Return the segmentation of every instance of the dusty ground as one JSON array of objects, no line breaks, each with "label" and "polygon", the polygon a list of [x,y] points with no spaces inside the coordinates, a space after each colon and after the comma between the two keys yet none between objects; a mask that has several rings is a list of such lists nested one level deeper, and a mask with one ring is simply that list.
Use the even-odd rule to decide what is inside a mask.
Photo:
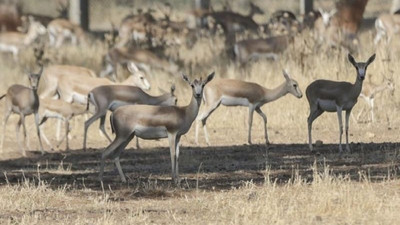
[{"label": "dusty ground", "polygon": [[[338,154],[338,136],[337,127],[326,127],[318,126],[316,121],[314,132],[314,140],[322,140],[330,144],[324,144],[316,147],[317,154],[310,153],[306,140],[306,133],[301,135],[295,130],[284,131],[273,127],[269,127],[270,138],[273,143],[268,150],[263,143],[263,134],[260,123],[253,126],[253,145],[244,144],[247,131],[243,123],[240,130],[232,124],[220,128],[210,125],[211,141],[217,145],[208,147],[203,144],[197,147],[194,143],[194,127],[182,140],[182,146],[180,156],[180,170],[183,181],[183,188],[190,190],[196,188],[208,190],[215,189],[228,189],[241,186],[245,182],[250,180],[260,184],[264,181],[265,175],[263,171],[268,167],[272,179],[284,183],[293,178],[294,171],[304,177],[310,176],[312,163],[324,164],[330,167],[334,173],[350,174],[352,178],[357,179],[360,171],[366,171],[372,180],[383,180],[389,173],[396,176],[399,164],[399,156],[398,127],[387,127],[377,124],[353,124],[350,130],[351,153]],[[71,142],[72,150],[67,151],[61,150],[52,151],[45,145],[47,153],[42,156],[39,151],[30,151],[27,158],[22,158],[14,141],[14,131],[7,134],[5,148],[8,152],[2,154],[3,161],[0,165],[1,171],[6,171],[8,182],[13,183],[21,182],[25,178],[36,178],[40,175],[41,180],[45,180],[55,187],[66,185],[72,188],[90,187],[97,190],[101,188],[97,178],[101,153],[107,142],[104,137],[99,136],[94,125],[89,136],[89,148],[86,152],[81,149],[82,139],[79,131],[72,132],[73,136]],[[120,184],[119,176],[111,160],[107,165],[104,184],[110,185],[113,189],[125,190],[148,180],[157,181],[158,185],[168,187],[172,186],[170,179],[170,160],[167,140],[153,141],[147,141],[141,140],[141,150],[134,149],[135,141],[131,143],[121,157],[122,166],[129,179],[129,185]],[[32,146],[37,145],[36,137],[31,133]],[[328,114],[327,117],[336,117],[336,114]],[[46,130],[55,131],[49,125]],[[5,183],[6,179],[0,179],[0,183]],[[11,120],[8,131],[13,127]],[[200,135],[200,143],[204,137]]]}]

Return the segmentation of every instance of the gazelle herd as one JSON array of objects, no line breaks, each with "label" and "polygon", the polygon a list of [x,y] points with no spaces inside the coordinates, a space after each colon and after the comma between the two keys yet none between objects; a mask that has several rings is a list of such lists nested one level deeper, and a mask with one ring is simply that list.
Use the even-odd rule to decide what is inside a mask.
[{"label": "gazelle herd", "polygon": [[[64,139],[69,150],[70,120],[76,116],[88,113],[93,115],[84,122],[83,131],[83,149],[86,150],[89,127],[100,118],[100,130],[110,143],[101,154],[99,177],[102,181],[106,159],[113,159],[122,181],[127,182],[120,163],[120,155],[134,137],[151,140],[168,138],[173,181],[179,185],[179,158],[181,137],[189,131],[192,124],[196,119],[195,141],[198,145],[200,123],[203,128],[206,144],[211,145],[206,125],[209,117],[220,105],[229,106],[243,106],[248,108],[247,135],[247,143],[252,145],[252,128],[254,111],[262,118],[264,130],[265,145],[270,145],[267,129],[267,116],[262,109],[265,104],[275,101],[288,94],[301,99],[303,94],[301,85],[292,76],[287,70],[282,70],[282,82],[274,88],[267,88],[260,84],[236,79],[225,79],[213,72],[205,77],[193,79],[181,73],[182,67],[175,61],[158,52],[154,43],[163,43],[162,49],[168,45],[162,37],[171,29],[189,33],[193,30],[183,26],[184,22],[173,22],[168,14],[162,19],[155,18],[149,11],[125,17],[118,30],[119,38],[115,45],[109,47],[103,58],[103,69],[97,71],[81,66],[53,63],[45,66],[38,62],[40,69],[39,73],[29,73],[30,87],[17,84],[11,86],[0,99],[5,98],[5,109],[1,146],[2,150],[7,122],[11,113],[19,114],[20,118],[16,127],[16,138],[22,155],[26,157],[26,135],[25,117],[33,113],[41,152],[45,153],[42,144],[42,138],[53,151],[54,147],[42,130],[42,125],[51,117],[65,122],[65,136],[56,144],[57,148]],[[225,33],[226,43],[235,55],[235,61],[243,67],[251,61],[268,58],[279,59],[279,55],[293,43],[297,31],[292,30],[292,25],[299,29],[303,28],[293,14],[287,11],[276,13],[269,24],[260,25],[252,19],[254,15],[265,13],[258,7],[251,3],[249,15],[243,15],[230,11],[211,12],[206,10],[198,17],[202,20],[213,18],[215,28],[220,25]],[[368,66],[375,60],[375,53],[365,62],[357,62],[349,52],[348,61],[356,68],[356,78],[354,83],[325,80],[316,80],[305,88],[310,111],[307,121],[308,129],[308,148],[313,152],[312,135],[312,123],[324,112],[337,112],[339,128],[339,152],[343,152],[342,145],[343,124],[342,111],[346,111],[345,120],[346,150],[350,152],[349,139],[349,120],[353,108],[360,97],[366,100],[370,108],[371,119],[374,123],[374,98],[376,94],[385,90],[394,91],[394,80],[387,79],[380,85],[364,84]],[[68,38],[72,44],[90,44],[91,40],[82,28],[66,19],[58,18],[53,20],[45,27],[33,18],[29,17],[29,28],[27,32],[0,32],[0,51],[11,52],[16,62],[21,49],[32,44],[41,35],[48,33],[48,46],[59,50]],[[184,106],[178,106],[174,83],[169,90],[156,97],[147,93],[154,85],[151,69],[160,70],[182,80],[191,87],[190,102]],[[329,12],[320,9],[320,17],[314,22],[314,32],[318,42],[326,42],[330,45],[338,45],[340,30],[336,9]],[[396,15],[383,15],[376,20],[377,35],[375,39],[375,45],[386,34],[389,40],[397,31],[400,23]],[[257,36],[263,26],[269,29],[279,24],[290,32],[273,36]],[[106,131],[105,123],[107,111],[111,111],[110,122],[114,139]],[[122,76],[117,76],[118,66],[126,68],[130,75],[121,82]],[[237,34],[247,29],[250,33],[249,39],[236,40]],[[24,143],[21,144],[19,130],[23,127]],[[138,48],[147,40],[148,48]],[[359,121],[363,109],[357,117]],[[39,79],[41,86],[38,94]],[[131,42],[138,45],[132,47]]]}]

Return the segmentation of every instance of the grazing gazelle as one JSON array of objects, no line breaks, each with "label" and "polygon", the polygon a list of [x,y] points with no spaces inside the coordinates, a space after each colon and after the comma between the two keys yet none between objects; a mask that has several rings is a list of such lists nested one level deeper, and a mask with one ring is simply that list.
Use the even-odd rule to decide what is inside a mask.
[{"label": "grazing gazelle", "polygon": [[42,77],[42,82],[43,88],[39,98],[51,98],[57,95],[57,89],[61,77],[66,76],[88,77],[97,78],[96,74],[93,70],[83,67],[71,65],[49,65],[44,69]]},{"label": "grazing gazelle", "polygon": [[95,106],[95,111],[92,117],[88,119],[85,123],[84,128],[84,134],[83,149],[86,150],[86,145],[87,131],[90,125],[98,119],[100,118],[100,129],[109,141],[112,142],[105,130],[104,125],[106,114],[108,110],[114,111],[121,106],[126,105],[138,104],[155,105],[160,105],[169,106],[176,105],[177,99],[174,94],[175,86],[173,85],[170,93],[166,93],[160,96],[152,96],[146,93],[141,89],[137,87],[133,86],[121,85],[107,85],[103,86],[99,86],[88,93],[88,108],[90,103]]},{"label": "grazing gazelle", "polygon": [[285,71],[282,72],[286,80],[280,85],[273,89],[267,89],[255,83],[246,82],[232,79],[222,79],[211,82],[204,90],[203,98],[205,102],[205,109],[197,118],[195,141],[198,145],[198,135],[199,121],[201,121],[204,129],[204,133],[207,144],[210,145],[206,127],[206,121],[213,111],[214,112],[219,105],[232,106],[245,106],[249,108],[248,127],[248,143],[251,144],[251,132],[254,110],[263,118],[266,144],[270,144],[267,133],[267,116],[262,112],[261,107],[265,104],[276,100],[289,93],[299,98],[302,98],[302,93],[298,85],[298,82],[291,78],[289,74]]},{"label": "grazing gazelle", "polygon": [[27,33],[15,32],[4,32],[0,33],[0,51],[5,52],[11,52],[13,55],[15,61],[18,61],[18,57],[19,53],[20,50],[25,48],[32,44],[39,36],[44,34],[46,33],[46,29],[42,24],[38,22],[33,20],[32,17],[29,17],[29,22],[30,24]]},{"label": "grazing gazelle", "polygon": [[[363,89],[360,95],[360,97],[364,99],[368,105],[370,113],[371,118],[371,122],[375,122],[374,109],[374,101],[377,94],[386,90],[390,90],[393,94],[394,88],[394,83],[392,79],[390,79],[384,78],[384,80],[382,84],[378,85],[376,85],[372,83],[366,83],[363,85]],[[360,117],[366,108],[364,106],[357,116],[357,121],[359,121]]]},{"label": "grazing gazelle", "polygon": [[70,39],[72,44],[75,45],[79,43],[80,44],[85,44],[86,42],[86,36],[82,28],[78,25],[73,23],[66,19],[58,18],[59,19],[55,19],[49,23],[47,28],[49,36],[50,46],[54,46],[54,47],[58,48],[63,44],[65,39],[68,38]]},{"label": "grazing gazelle", "polygon": [[349,119],[352,109],[356,103],[361,92],[366,73],[367,67],[375,60],[375,54],[370,57],[366,62],[356,62],[351,54],[348,54],[348,59],[356,69],[357,73],[356,80],[354,84],[347,82],[341,82],[326,80],[316,80],[309,85],[306,90],[306,94],[310,107],[310,113],[308,119],[308,124],[309,146],[310,150],[313,151],[311,131],[313,121],[324,112],[337,112],[340,131],[339,151],[342,152],[342,138],[343,130],[342,111],[346,111],[345,123],[346,139],[346,147],[347,151],[351,151],[348,142],[348,137]]},{"label": "grazing gazelle", "polygon": [[116,136],[114,140],[104,151],[101,158],[100,175],[99,173],[100,180],[102,180],[106,158],[113,157],[121,178],[122,182],[126,182],[126,180],[120,164],[120,155],[133,137],[137,136],[144,139],[153,139],[168,138],[169,140],[172,171],[172,178],[175,183],[179,185],[179,174],[178,170],[179,152],[179,145],[181,136],[187,133],[196,117],[198,113],[201,102],[203,89],[208,82],[212,80],[214,76],[214,71],[204,81],[195,79],[193,82],[190,82],[186,75],[182,75],[184,80],[192,87],[192,96],[190,104],[182,107],[174,106],[162,106],[140,105],[130,105],[122,106],[115,110],[111,116],[111,124]]},{"label": "grazing gazelle", "polygon": [[145,49],[130,48],[122,47],[116,47],[109,50],[104,59],[105,66],[104,70],[100,72],[100,77],[104,77],[112,74],[112,79],[116,81],[117,75],[117,65],[122,65],[126,63],[134,63],[140,68],[143,68],[148,74],[150,71],[150,69],[160,69],[164,71],[168,72],[175,75],[179,68],[176,64],[172,62],[162,58],[150,51]]},{"label": "grazing gazelle", "polygon": [[294,38],[290,35],[283,35],[279,36],[275,36],[266,38],[242,40],[234,44],[234,52],[236,61],[242,65],[243,65],[252,60],[256,60],[262,58],[271,58],[275,60],[279,58],[278,54],[281,53],[288,48],[289,44],[293,42]]},{"label": "grazing gazelle", "polygon": [[129,63],[127,67],[131,74],[128,78],[120,83],[115,83],[106,78],[102,78],[92,77],[87,75],[81,76],[77,74],[75,75],[66,71],[62,73],[50,73],[44,77],[45,81],[44,86],[45,84],[44,90],[40,96],[41,98],[48,97],[53,97],[57,92],[60,96],[60,98],[67,102],[75,102],[86,105],[88,93],[94,88],[103,85],[113,85],[119,84],[134,85],[146,90],[150,89],[150,84],[143,73],[138,69],[134,63]]},{"label": "grazing gazelle", "polygon": [[[48,118],[56,118],[65,122],[65,136],[61,139],[57,145],[57,148],[61,144],[64,139],[66,139],[66,150],[69,150],[69,142],[68,135],[70,130],[69,121],[75,116],[83,114],[87,112],[86,107],[82,105],[78,104],[74,104],[68,103],[62,100],[56,99],[46,98],[42,98],[44,99],[40,99],[39,114],[40,122],[40,126],[45,122],[46,122]],[[43,130],[41,130],[42,137],[50,148],[54,149],[53,147],[45,135]]]},{"label": "grazing gazelle", "polygon": [[39,98],[37,92],[39,81],[43,70],[43,66],[41,66],[40,72],[36,74],[34,73],[29,73],[29,77],[30,83],[31,88],[21,85],[17,84],[13,85],[8,89],[7,93],[1,96],[0,99],[6,96],[6,102],[4,119],[3,124],[3,130],[1,142],[1,148],[3,151],[4,137],[6,133],[5,129],[8,120],[11,113],[15,113],[21,115],[16,127],[16,135],[18,144],[23,156],[27,156],[24,147],[21,145],[19,137],[19,130],[21,125],[23,126],[24,146],[26,142],[26,137],[25,116],[32,114],[34,114],[35,118],[35,123],[39,140],[40,148],[43,155],[44,153],[41,138],[40,130],[39,125],[39,116],[38,112],[39,106]]}]

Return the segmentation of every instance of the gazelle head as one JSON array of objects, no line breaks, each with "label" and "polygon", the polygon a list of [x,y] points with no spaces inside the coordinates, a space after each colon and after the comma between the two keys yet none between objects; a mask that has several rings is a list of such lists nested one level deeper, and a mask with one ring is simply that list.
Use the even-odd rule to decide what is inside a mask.
[{"label": "gazelle head", "polygon": [[133,79],[133,83],[137,86],[144,90],[148,90],[152,87],[151,86],[149,82],[145,76],[145,74],[138,69],[134,62],[129,62],[127,66],[128,71],[130,72]]},{"label": "gazelle head", "polygon": [[394,82],[392,78],[386,78],[385,76],[383,83],[389,91],[392,96],[394,94],[395,86]]},{"label": "gazelle head", "polygon": [[362,82],[365,78],[367,67],[368,67],[370,63],[372,63],[375,59],[376,54],[374,54],[366,61],[368,62],[356,62],[353,56],[349,53],[348,55],[348,59],[356,69],[357,71],[357,79],[361,80]]},{"label": "gazelle head", "polygon": [[168,94],[169,95],[163,102],[162,101],[160,105],[167,106],[172,106],[177,104],[177,98],[174,93],[176,88],[175,85],[176,84],[173,84],[170,89],[170,93],[168,93],[160,88],[160,91],[164,93],[164,94]]},{"label": "gazelle head", "polygon": [[35,19],[31,16],[28,17],[29,21],[29,25],[28,34],[31,34],[33,36],[37,37],[37,36],[46,34],[47,29],[46,28],[46,27],[39,22],[34,20]]},{"label": "gazelle head", "polygon": [[298,98],[301,98],[303,95],[301,90],[300,89],[297,81],[291,78],[291,77],[286,70],[283,70],[283,76],[284,76],[286,80],[286,84],[287,92],[292,94],[293,95]]},{"label": "gazelle head", "polygon": [[201,77],[200,80],[195,79],[192,83],[185,74],[182,74],[182,78],[191,86],[193,94],[193,97],[200,101],[202,97],[203,90],[206,84],[212,80],[214,78],[215,72],[212,72],[212,73],[208,75],[206,79],[203,82]]},{"label": "gazelle head", "polygon": [[253,15],[260,14],[258,15],[263,15],[265,13],[261,8],[254,4],[255,3],[250,2],[250,9],[251,13],[249,14]]},{"label": "gazelle head", "polygon": [[328,26],[332,17],[336,14],[337,10],[336,8],[335,8],[330,11],[329,12],[324,10],[320,8],[319,9],[320,14],[321,12],[321,16],[324,26],[326,27]]},{"label": "gazelle head", "polygon": [[30,85],[33,90],[37,90],[37,89],[39,85],[40,78],[42,74],[43,70],[43,65],[40,65],[41,67],[39,72],[37,73],[28,73],[30,84]]}]

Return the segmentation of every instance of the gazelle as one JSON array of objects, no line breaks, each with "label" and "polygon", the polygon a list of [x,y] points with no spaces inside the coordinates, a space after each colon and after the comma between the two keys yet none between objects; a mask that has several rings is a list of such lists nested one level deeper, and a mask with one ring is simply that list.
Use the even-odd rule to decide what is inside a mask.
[{"label": "gazelle", "polygon": [[54,97],[57,93],[57,89],[60,78],[64,76],[70,77],[71,76],[84,77],[88,77],[97,78],[96,73],[92,70],[84,67],[69,65],[51,65],[47,67],[46,68],[43,73],[42,79],[43,90],[40,95],[41,98],[49,98]]},{"label": "gazelle", "polygon": [[107,85],[105,86],[100,86],[90,91],[88,95],[88,108],[90,103],[95,106],[95,111],[92,117],[88,119],[85,123],[84,128],[84,134],[83,149],[86,150],[86,145],[87,131],[90,125],[98,119],[100,118],[100,129],[109,141],[111,142],[111,139],[108,135],[105,130],[104,125],[106,114],[108,110],[114,111],[121,106],[126,105],[139,104],[154,105],[158,105],[169,106],[176,105],[177,99],[174,94],[175,88],[174,84],[171,88],[171,92],[158,96],[152,96],[146,93],[141,89],[137,87],[132,86],[118,85]]},{"label": "gazelle", "polygon": [[224,11],[212,12],[204,14],[203,18],[211,17],[215,20],[215,24],[221,26],[224,31],[225,35],[229,35],[233,32],[236,32],[242,30],[248,30],[257,33],[259,30],[259,25],[253,20],[253,16],[257,14],[264,14],[264,11],[257,6],[250,2],[250,11],[248,15],[241,15],[241,14],[229,11]]},{"label": "gazelle", "polygon": [[324,42],[330,46],[338,46],[340,42],[339,30],[338,23],[337,19],[334,17],[337,12],[337,9],[335,8],[329,11],[329,12],[324,10],[320,8],[319,11],[321,15],[321,17],[317,18],[314,25],[314,37],[320,44]]},{"label": "gazelle", "polygon": [[367,67],[375,60],[375,54],[370,57],[366,62],[356,62],[352,55],[348,53],[348,59],[352,65],[356,68],[357,73],[356,80],[354,84],[347,82],[341,82],[326,80],[316,80],[309,85],[306,90],[306,94],[310,107],[310,113],[308,119],[308,124],[309,146],[310,150],[313,151],[311,131],[313,121],[324,112],[337,112],[340,132],[339,151],[342,152],[342,136],[343,132],[342,111],[346,111],[345,123],[346,139],[346,151],[351,151],[348,142],[348,137],[349,119],[352,109],[356,103],[361,92],[363,84],[366,75]]},{"label": "gazelle", "polygon": [[82,28],[78,25],[73,23],[66,19],[58,18],[60,19],[55,19],[49,23],[47,29],[48,29],[50,45],[55,47],[58,48],[63,44],[65,39],[68,38],[70,39],[72,44],[75,45],[79,43],[80,44],[85,44],[86,42],[86,36]]},{"label": "gazelle", "polygon": [[284,96],[289,93],[301,99],[302,93],[298,85],[298,82],[291,78],[289,74],[284,70],[283,73],[285,80],[281,85],[273,89],[268,89],[254,83],[231,79],[222,79],[211,82],[204,90],[203,97],[205,104],[205,108],[202,113],[198,115],[196,126],[196,142],[198,145],[198,133],[199,123],[201,120],[204,131],[205,138],[208,145],[210,144],[206,127],[206,122],[208,118],[221,104],[227,106],[245,106],[249,108],[248,127],[248,143],[251,144],[251,132],[254,110],[263,118],[266,144],[270,144],[267,133],[267,116],[262,112],[261,107],[265,104],[276,100]]},{"label": "gazelle", "polygon": [[1,148],[3,151],[4,138],[6,131],[6,125],[10,115],[13,113],[19,114],[20,118],[17,124],[16,129],[16,135],[18,144],[22,154],[26,157],[25,146],[23,147],[20,142],[19,135],[19,130],[21,125],[23,126],[24,146],[26,142],[26,137],[25,116],[32,114],[34,114],[35,119],[35,123],[41,151],[43,155],[44,153],[41,138],[40,130],[39,125],[39,116],[38,112],[39,106],[39,98],[37,92],[39,81],[43,70],[43,66],[41,66],[40,72],[36,74],[34,73],[29,73],[29,77],[30,83],[31,88],[21,85],[17,84],[13,85],[8,89],[7,93],[1,96],[0,99],[6,97],[6,101],[5,112],[3,123],[3,130],[1,142]]},{"label": "gazelle", "polygon": [[45,34],[46,32],[46,28],[40,23],[36,21],[35,21],[30,17],[29,16],[30,25],[27,33],[13,32],[4,32],[0,33],[0,51],[5,52],[11,52],[13,55],[15,61],[18,61],[18,55],[20,50],[30,45],[41,35]]},{"label": "gazelle", "polygon": [[110,85],[119,84],[134,85],[146,90],[150,89],[150,84],[143,73],[138,69],[134,63],[129,63],[127,67],[131,74],[127,79],[120,83],[115,83],[105,78],[99,78],[87,76],[81,76],[77,75],[67,74],[67,72],[55,75],[50,72],[46,79],[44,90],[40,96],[41,98],[48,97],[53,97],[55,93],[59,93],[60,98],[67,102],[75,102],[86,105],[87,103],[87,96],[90,91],[94,88],[103,85]]},{"label": "gazelle", "polygon": [[111,121],[112,127],[115,132],[116,136],[114,140],[105,150],[102,154],[99,177],[102,180],[104,170],[105,160],[111,156],[114,158],[115,164],[119,172],[122,182],[126,182],[126,180],[120,164],[120,155],[133,137],[137,136],[144,139],[153,139],[168,138],[169,140],[172,171],[172,178],[175,183],[179,185],[179,146],[181,136],[187,133],[196,117],[198,113],[201,102],[203,89],[208,82],[212,80],[214,76],[214,71],[204,81],[195,79],[192,83],[186,75],[182,75],[184,80],[192,87],[192,97],[189,105],[183,107],[175,106],[160,106],[138,105],[129,105],[123,106],[114,111],[111,117]]},{"label": "gazelle", "polygon": [[273,58],[275,61],[278,57],[278,54],[284,51],[289,45],[293,41],[293,37],[289,35],[284,35],[280,36],[276,36],[263,39],[254,39],[244,40],[237,42],[234,46],[234,50],[236,61],[243,65],[249,61],[258,59],[263,58]]},{"label": "gazelle", "polygon": [[121,65],[127,63],[134,62],[138,67],[142,67],[146,72],[150,72],[150,68],[154,68],[163,70],[175,75],[178,70],[178,66],[174,63],[160,57],[148,50],[144,49],[137,49],[122,47],[117,47],[109,50],[105,57],[105,61],[106,67],[100,74],[100,78],[106,76],[112,73],[112,79],[116,80],[117,65]]},{"label": "gazelle", "polygon": [[[363,85],[363,89],[360,95],[361,98],[365,100],[368,105],[372,122],[375,122],[374,109],[374,102],[376,95],[386,90],[390,90],[393,94],[394,88],[394,83],[392,79],[387,79],[385,78],[381,85],[376,85],[372,83],[366,83]],[[357,120],[358,122],[360,118],[365,109],[365,107],[364,106],[357,116]]]},{"label": "gazelle", "polygon": [[119,40],[117,44],[116,43],[117,47],[122,47],[128,44],[131,39],[138,42],[146,39],[146,32],[147,34],[149,28],[147,27],[157,24],[157,21],[153,16],[150,11],[146,11],[136,15],[129,15],[124,18],[121,22],[118,32]]},{"label": "gazelle", "polygon": [[374,40],[374,44],[377,45],[380,41],[383,36],[386,36],[386,42],[389,43],[394,35],[399,33],[400,25],[400,15],[398,14],[390,14],[384,13],[386,14],[381,14],[375,21],[376,35]]},{"label": "gazelle", "polygon": [[[45,122],[46,122],[48,118],[54,118],[65,121],[65,136],[61,139],[57,145],[57,148],[61,144],[64,139],[66,139],[66,150],[69,150],[69,142],[68,135],[70,130],[69,121],[75,116],[83,114],[87,112],[86,107],[82,105],[68,103],[62,100],[46,98],[42,98],[40,101],[39,112],[39,116],[40,126]],[[41,131],[42,137],[52,150],[53,147],[42,130]]]}]

